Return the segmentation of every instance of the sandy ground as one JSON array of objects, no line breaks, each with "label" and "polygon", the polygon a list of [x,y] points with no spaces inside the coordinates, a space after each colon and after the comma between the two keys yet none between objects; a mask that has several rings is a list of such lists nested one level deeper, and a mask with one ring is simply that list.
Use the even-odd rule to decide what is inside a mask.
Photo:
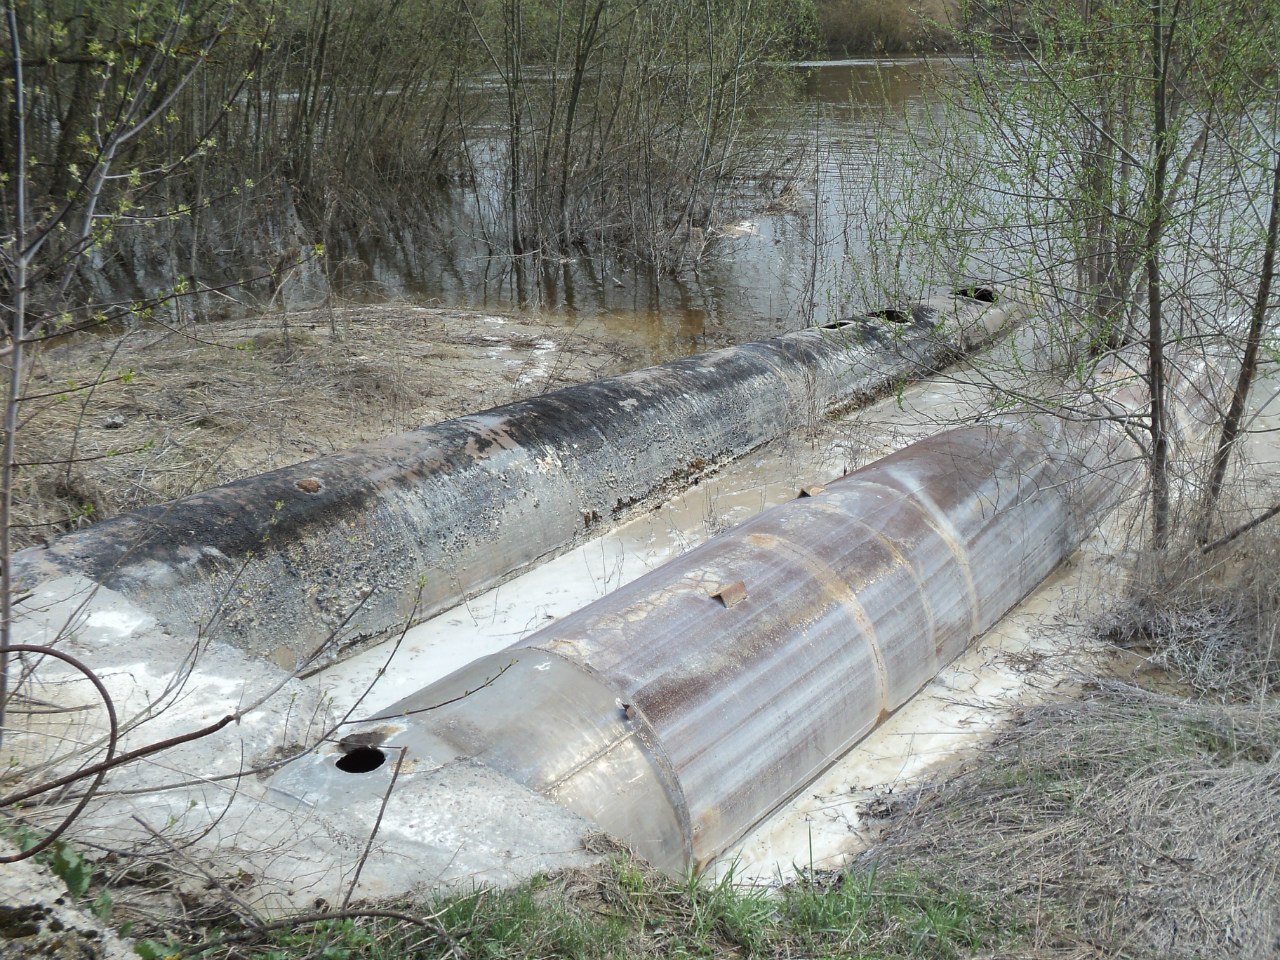
[{"label": "sandy ground", "polygon": [[86,336],[36,352],[31,361],[17,459],[24,464],[15,494],[18,545],[36,543],[88,522],[459,415],[655,362],[689,346],[663,338],[663,331],[619,317],[582,321],[403,305],[357,306],[264,317],[255,321],[174,328],[152,325],[130,331]]}]

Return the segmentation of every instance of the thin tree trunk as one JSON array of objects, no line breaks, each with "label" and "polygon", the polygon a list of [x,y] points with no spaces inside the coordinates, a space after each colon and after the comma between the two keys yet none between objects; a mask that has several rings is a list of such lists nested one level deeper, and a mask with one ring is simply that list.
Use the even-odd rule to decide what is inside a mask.
[{"label": "thin tree trunk", "polygon": [[9,34],[13,69],[14,139],[14,226],[12,271],[13,289],[12,315],[9,323],[10,349],[9,365],[10,369],[4,412],[3,460],[0,464],[0,614],[0,744],[3,743],[9,693],[9,663],[8,650],[13,638],[12,540],[11,535],[12,501],[18,406],[22,380],[28,258],[26,247],[26,123],[21,51],[15,7],[12,0],[5,7],[5,18]]},{"label": "thin tree trunk", "polygon": [[567,210],[568,182],[573,130],[587,65],[595,47],[600,21],[605,9],[607,0],[599,0],[588,25],[586,21],[585,2],[581,9],[575,48],[575,57],[562,140],[560,178],[557,194],[557,216],[562,247],[567,245],[570,238],[570,227]]},{"label": "thin tree trunk", "polygon": [[509,192],[511,243],[512,254],[516,257],[522,256],[525,251],[520,228],[520,194],[522,171],[521,156],[523,145],[519,96],[521,79],[522,37],[522,13],[520,0],[510,0],[508,8],[507,65],[507,90],[510,158],[510,179]]},{"label": "thin tree trunk", "polygon": [[[1150,476],[1153,522],[1153,546],[1158,550],[1165,549],[1169,535],[1169,446],[1167,433],[1165,343],[1160,248],[1165,222],[1165,191],[1170,149],[1168,140],[1166,35],[1163,0],[1152,0],[1153,84],[1153,140],[1155,152],[1146,243],[1146,263],[1148,306],[1148,386],[1151,397],[1151,433]],[[1171,36],[1174,28],[1171,24],[1168,29]]]},{"label": "thin tree trunk", "polygon": [[1273,168],[1267,238],[1242,361],[1232,398],[1214,455],[1210,480],[1197,530],[1197,540],[1202,546],[1207,542],[1213,513],[1220,497],[1232,450],[1240,434],[1247,399],[1256,375],[1260,349],[1276,266],[1276,254],[1280,231],[1280,148],[1275,153]]}]

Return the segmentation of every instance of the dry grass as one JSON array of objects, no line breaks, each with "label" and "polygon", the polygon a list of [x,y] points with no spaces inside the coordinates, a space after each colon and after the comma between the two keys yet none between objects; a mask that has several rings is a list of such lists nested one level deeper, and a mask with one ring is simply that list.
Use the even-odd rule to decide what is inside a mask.
[{"label": "dry grass", "polygon": [[1013,900],[1033,923],[1038,947],[1071,950],[1086,946],[1103,954],[1142,957],[1271,957],[1280,934],[1280,891],[1274,876],[1280,857],[1280,760],[1280,708],[1216,706],[1106,684],[1081,701],[1034,708],[979,761],[940,787],[918,795],[910,809],[899,813],[898,830],[876,855],[896,866],[927,863],[955,885],[993,902]]},{"label": "dry grass", "polygon": [[1277,546],[1260,535],[1214,564],[1190,562],[1165,566],[1104,624],[1110,636],[1137,644],[1166,671],[1159,686],[1187,691],[1182,697],[1107,680],[1090,684],[1081,700],[1028,708],[1009,730],[955,775],[914,795],[891,812],[887,839],[872,856],[894,869],[927,868],[985,901],[1010,903],[1027,921],[1035,950],[1054,955],[1150,957],[1275,957],[1280,948],[1280,700],[1276,696],[1276,638],[1279,615]]},{"label": "dry grass", "polygon": [[1235,702],[1257,702],[1280,692],[1280,542],[1265,527],[1221,555],[1201,556],[1197,549],[1146,574],[1124,602],[1113,609],[1099,625],[1099,632],[1108,640],[1142,654],[1153,665],[1184,681],[1197,695]]},{"label": "dry grass", "polygon": [[174,329],[151,326],[116,334],[88,337],[37,353],[30,367],[17,460],[23,463],[15,496],[15,538],[19,545],[41,542],[63,531],[118,513],[564,385],[608,375],[641,363],[640,353],[613,340],[586,336],[565,325],[486,314],[398,305],[358,307]]}]

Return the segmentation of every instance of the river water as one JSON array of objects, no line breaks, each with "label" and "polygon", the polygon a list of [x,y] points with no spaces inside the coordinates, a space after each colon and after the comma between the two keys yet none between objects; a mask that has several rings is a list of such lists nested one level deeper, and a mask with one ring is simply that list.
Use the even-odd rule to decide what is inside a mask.
[{"label": "river water", "polygon": [[654,362],[733,341],[755,339],[844,315],[884,298],[868,288],[871,228],[896,190],[895,177],[902,175],[895,148],[902,140],[902,118],[924,108],[923,85],[929,72],[948,67],[946,60],[819,60],[789,65],[797,77],[795,98],[774,109],[766,124],[775,157],[785,165],[789,175],[767,194],[740,198],[737,218],[712,226],[704,259],[678,276],[662,274],[614,258],[576,257],[518,276],[507,258],[494,258],[482,241],[475,202],[462,192],[438,214],[431,245],[404,235],[334,246],[330,267],[342,296],[357,300],[396,300],[493,310],[529,310],[598,328],[601,333],[648,340]]}]

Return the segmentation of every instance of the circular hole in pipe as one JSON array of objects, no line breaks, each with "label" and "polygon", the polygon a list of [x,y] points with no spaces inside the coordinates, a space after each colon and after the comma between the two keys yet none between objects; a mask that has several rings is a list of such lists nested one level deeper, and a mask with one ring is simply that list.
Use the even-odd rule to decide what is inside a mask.
[{"label": "circular hole in pipe", "polygon": [[338,769],[348,773],[367,773],[377,769],[386,761],[386,755],[384,751],[373,747],[361,746],[346,753],[335,762]]}]

